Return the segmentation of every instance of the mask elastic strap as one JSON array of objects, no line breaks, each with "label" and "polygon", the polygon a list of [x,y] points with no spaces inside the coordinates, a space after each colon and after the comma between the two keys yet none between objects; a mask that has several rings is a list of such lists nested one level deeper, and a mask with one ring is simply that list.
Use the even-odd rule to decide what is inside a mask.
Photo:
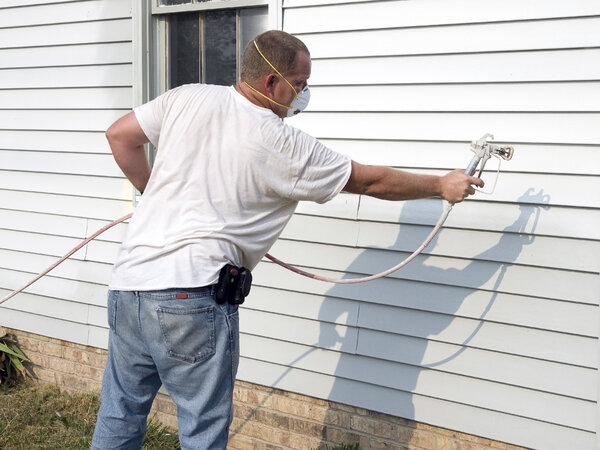
[{"label": "mask elastic strap", "polygon": [[256,49],[261,56],[267,63],[281,78],[285,80],[285,81],[295,93],[296,98],[298,98],[298,93],[291,83],[278,71],[264,55],[260,50],[255,40],[253,40],[254,45]]},{"label": "mask elastic strap", "polygon": [[291,105],[284,105],[274,100],[262,93],[258,90],[245,81],[242,82],[253,91],[271,102],[283,108],[289,109],[293,109]]}]

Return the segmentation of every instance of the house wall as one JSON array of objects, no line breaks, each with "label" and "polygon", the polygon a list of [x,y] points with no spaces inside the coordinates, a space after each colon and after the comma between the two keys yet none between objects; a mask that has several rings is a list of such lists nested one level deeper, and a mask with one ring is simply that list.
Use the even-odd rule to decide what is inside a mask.
[{"label": "house wall", "polygon": [[[132,64],[133,60],[131,2],[119,0],[69,2],[65,1],[20,1],[6,0],[0,6],[0,285],[3,295],[22,285],[100,227],[132,210],[132,190],[115,164],[104,136],[107,126],[132,108]],[[24,293],[5,303],[0,313],[0,322],[4,325],[87,345],[106,347],[106,285],[111,265],[124,230],[123,226],[110,231],[39,281]]]},{"label": "house wall", "polygon": [[[294,124],[361,162],[436,174],[466,165],[472,156],[468,142],[490,132],[498,143],[515,145],[514,159],[504,163],[493,195],[478,194],[454,208],[440,236],[412,264],[385,279],[363,285],[335,286],[301,278],[267,262],[257,267],[256,285],[241,319],[245,339],[240,378],[516,444],[539,448],[597,448],[598,334],[600,203],[596,194],[600,191],[600,114],[599,3],[587,1],[491,1],[431,1],[339,2],[292,0],[284,2],[283,28],[307,43],[313,60],[310,110],[293,119]],[[419,246],[443,210],[439,200],[398,203],[342,195],[325,206],[303,205],[271,252],[282,260],[332,276],[361,276],[392,267]],[[491,188],[497,163],[488,163],[484,177]]]},{"label": "house wall", "polygon": [[[493,195],[478,194],[454,208],[441,234],[415,262],[388,278],[362,285],[335,286],[299,277],[265,261],[256,268],[253,290],[241,313],[242,349],[240,380],[513,444],[541,448],[596,448],[598,423],[598,327],[600,220],[600,132],[598,127],[600,91],[599,33],[600,5],[597,1],[491,1],[387,1],[328,3],[320,1],[294,0],[284,2],[283,28],[304,40],[312,51],[311,108],[291,122],[361,162],[436,174],[468,165],[469,141],[493,132],[496,142],[515,145],[515,159],[504,164]],[[96,229],[132,210],[132,190],[114,163],[102,132],[133,106],[132,2],[120,1],[4,1],[0,6],[0,296],[20,286]],[[271,253],[289,262],[330,275],[367,275],[394,265],[420,244],[443,209],[439,200],[391,203],[342,194],[326,205],[302,204]],[[87,346],[106,348],[105,294],[110,268],[127,225],[120,225],[109,231],[23,293],[0,307],[0,325]],[[493,185],[495,162],[489,162],[484,178]]]}]

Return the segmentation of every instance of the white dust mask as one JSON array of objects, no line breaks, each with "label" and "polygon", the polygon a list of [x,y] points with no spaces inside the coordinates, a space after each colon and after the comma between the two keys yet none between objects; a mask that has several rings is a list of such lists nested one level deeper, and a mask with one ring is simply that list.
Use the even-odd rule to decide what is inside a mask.
[{"label": "white dust mask", "polygon": [[305,86],[300,92],[296,94],[296,96],[288,108],[287,113],[287,117],[292,117],[303,111],[309,103],[311,94],[310,95],[310,90],[308,86]]}]

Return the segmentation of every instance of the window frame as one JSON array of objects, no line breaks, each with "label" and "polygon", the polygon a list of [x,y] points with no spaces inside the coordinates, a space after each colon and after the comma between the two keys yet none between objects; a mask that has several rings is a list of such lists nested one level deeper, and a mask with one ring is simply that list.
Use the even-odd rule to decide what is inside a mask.
[{"label": "window frame", "polygon": [[167,90],[169,86],[168,73],[168,41],[167,18],[169,14],[229,9],[237,9],[263,6],[267,6],[267,17],[268,29],[281,29],[282,21],[282,0],[214,0],[204,1],[192,0],[194,3],[178,5],[160,5],[158,0],[152,0],[149,12],[151,33],[149,37],[152,50],[149,54],[149,63],[148,72],[152,77],[147,80],[149,99],[154,98]]},{"label": "window frame", "polygon": [[[263,6],[267,6],[267,19],[268,29],[282,29],[282,23],[283,11],[282,0],[210,0],[206,1],[192,0],[192,3],[177,5],[160,5],[158,0],[132,2],[133,30],[133,37],[132,41],[133,51],[133,108],[154,99],[168,89],[167,32],[167,16],[171,14],[226,9],[236,9]],[[146,150],[149,162],[153,165],[154,155],[154,150],[149,143]],[[140,194],[134,188],[134,204],[139,200]]]}]

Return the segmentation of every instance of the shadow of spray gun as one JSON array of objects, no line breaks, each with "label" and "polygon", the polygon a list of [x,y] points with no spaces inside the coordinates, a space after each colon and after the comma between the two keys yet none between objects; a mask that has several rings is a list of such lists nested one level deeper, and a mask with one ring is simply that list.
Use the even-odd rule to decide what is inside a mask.
[{"label": "shadow of spray gun", "polygon": [[[517,233],[523,236],[528,236],[533,240],[535,231],[538,225],[542,209],[549,210],[550,196],[541,189],[536,193],[534,188],[529,188],[518,200],[520,211],[520,217],[524,219],[515,221],[518,227],[509,231]],[[530,231],[527,230],[530,219],[533,215],[533,219]]]}]

